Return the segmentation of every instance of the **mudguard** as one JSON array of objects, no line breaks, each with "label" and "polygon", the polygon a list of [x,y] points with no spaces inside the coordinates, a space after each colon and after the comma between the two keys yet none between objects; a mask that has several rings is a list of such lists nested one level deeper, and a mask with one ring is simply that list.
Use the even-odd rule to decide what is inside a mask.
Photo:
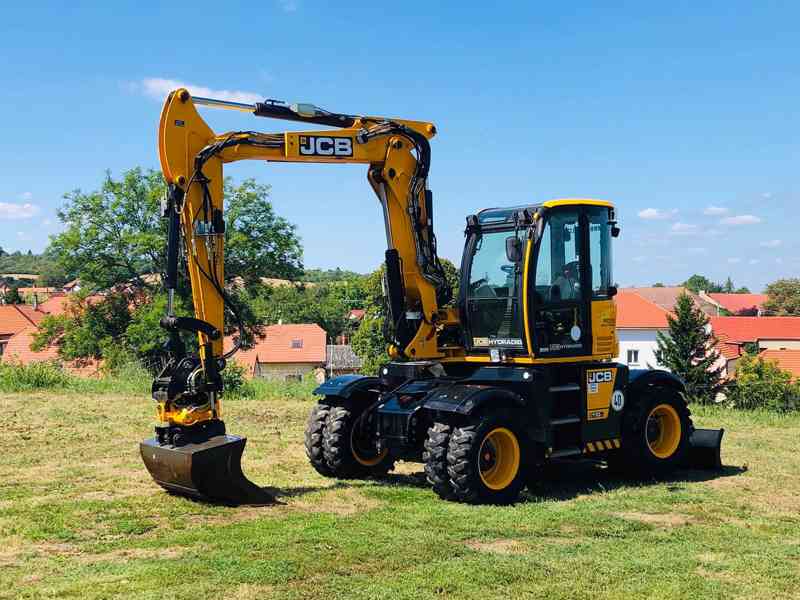
[{"label": "mudguard", "polygon": [[471,384],[459,384],[439,389],[433,392],[425,399],[424,407],[429,410],[454,413],[465,415],[470,415],[486,404],[491,403],[495,406],[504,406],[523,407],[527,404],[524,399],[514,392],[491,385]]},{"label": "mudguard", "polygon": [[649,385],[661,385],[671,387],[682,394],[686,391],[685,382],[678,376],[668,371],[651,369],[630,369],[627,392],[634,392],[640,390]]},{"label": "mudguard", "polygon": [[379,385],[379,379],[375,377],[359,375],[342,375],[326,381],[314,390],[312,394],[324,396],[335,396],[347,399],[351,397],[354,393],[366,390]]}]

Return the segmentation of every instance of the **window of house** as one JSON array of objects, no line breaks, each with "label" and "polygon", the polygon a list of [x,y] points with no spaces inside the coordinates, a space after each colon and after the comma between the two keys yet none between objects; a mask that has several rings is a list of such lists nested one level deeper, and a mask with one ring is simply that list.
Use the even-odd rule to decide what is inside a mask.
[{"label": "window of house", "polygon": [[630,365],[635,365],[639,363],[639,349],[628,349],[627,352],[627,363]]},{"label": "window of house", "polygon": [[303,347],[303,340],[301,339],[295,339],[291,340],[291,348],[298,348],[298,349]]}]

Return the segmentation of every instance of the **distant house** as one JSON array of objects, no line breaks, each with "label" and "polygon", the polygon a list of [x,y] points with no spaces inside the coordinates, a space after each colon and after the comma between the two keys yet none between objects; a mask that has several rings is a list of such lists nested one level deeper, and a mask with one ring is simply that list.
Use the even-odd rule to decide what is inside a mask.
[{"label": "distant house", "polygon": [[65,293],[72,293],[80,291],[81,287],[81,283],[79,279],[73,279],[65,284],[62,288]]},{"label": "distant house", "polygon": [[0,305],[0,358],[5,354],[8,343],[13,336],[25,329],[29,327],[35,327],[42,319],[46,314],[27,305]]},{"label": "distant house", "polygon": [[[300,379],[308,373],[314,373],[320,381],[324,380],[327,361],[326,332],[316,324],[278,324],[265,327],[262,336],[258,337],[254,346],[246,350],[240,350],[233,358],[245,368],[250,376],[285,381]],[[229,336],[226,340],[226,348],[233,347],[233,340]]]},{"label": "distant house", "polygon": [[326,356],[326,371],[327,377],[331,378],[341,375],[358,373],[362,366],[362,362],[349,344],[333,344],[327,345]]},{"label": "distant house", "polygon": [[718,341],[717,348],[721,354],[718,366],[725,366],[725,372],[729,377],[734,375],[740,358],[746,351],[756,351],[760,353],[766,350],[778,351],[787,350],[800,350],[800,317],[712,317],[710,321],[712,332]]},{"label": "distant house", "polygon": [[678,299],[681,295],[685,294],[689,296],[697,307],[706,314],[710,316],[716,316],[719,312],[717,306],[713,304],[708,300],[703,298],[701,294],[696,293],[683,286],[655,286],[651,287],[637,287],[625,288],[620,291],[633,292],[650,302],[669,312],[673,312]]},{"label": "distant house", "polygon": [[614,299],[617,307],[617,330],[619,341],[619,355],[616,360],[633,368],[644,368],[659,366],[655,353],[658,347],[657,340],[658,333],[668,333],[667,310],[639,294],[637,290],[625,289],[619,291]]},{"label": "distant house", "polygon": [[12,336],[8,341],[2,356],[2,362],[11,363],[29,364],[39,362],[58,361],[68,372],[84,377],[95,377],[99,375],[101,363],[93,358],[70,361],[61,361],[58,354],[58,346],[51,345],[39,351],[33,351],[31,348],[37,328],[35,325],[30,325]]},{"label": "distant house", "polygon": [[364,318],[366,310],[362,309],[351,309],[348,314],[348,318],[350,321],[359,322]]},{"label": "distant house", "polygon": [[51,296],[60,292],[56,287],[33,287],[19,287],[18,292],[25,303],[33,305],[46,301]]},{"label": "distant house", "polygon": [[759,353],[759,356],[766,361],[776,363],[779,368],[790,373],[794,381],[800,380],[800,350],[790,349],[766,349]]},{"label": "distant house", "polygon": [[766,294],[713,293],[700,292],[700,297],[717,307],[717,316],[721,315],[723,310],[735,315],[746,316],[762,316],[763,304],[769,299]]}]

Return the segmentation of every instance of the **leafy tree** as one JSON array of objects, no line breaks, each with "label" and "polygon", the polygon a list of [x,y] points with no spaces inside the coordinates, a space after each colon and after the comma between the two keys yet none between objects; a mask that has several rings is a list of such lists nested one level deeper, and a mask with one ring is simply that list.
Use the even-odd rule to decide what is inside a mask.
[{"label": "leafy tree", "polygon": [[765,312],[771,315],[782,316],[800,316],[800,278],[791,278],[787,279],[780,279],[768,285],[766,289],[768,300],[762,305]]},{"label": "leafy tree", "polygon": [[713,293],[722,292],[723,290],[723,286],[710,280],[704,276],[698,274],[694,274],[682,284],[683,286],[695,293],[702,291]]},{"label": "leafy tree", "polygon": [[725,282],[722,287],[722,292],[727,293],[733,293],[734,291],[734,286],[732,280],[730,276],[728,276]]},{"label": "leafy tree", "polygon": [[660,288],[661,288],[665,287],[663,283],[661,282],[657,282],[653,284],[653,287]]},{"label": "leafy tree", "polygon": [[3,302],[6,304],[23,304],[24,302],[19,292],[19,286],[11,286],[5,293],[3,297]]},{"label": "leafy tree", "polygon": [[698,308],[687,294],[682,294],[678,299],[675,306],[675,316],[668,315],[669,336],[659,332],[657,336],[658,347],[655,353],[658,362],[683,379],[687,387],[688,400],[703,403],[712,402],[721,386],[724,367],[713,367],[719,355],[715,348],[716,341],[708,326],[708,317]]},{"label": "leafy tree", "polygon": [[64,314],[58,315],[48,315],[40,322],[38,331],[35,335],[32,349],[39,350],[51,344],[57,345],[59,356],[66,360],[91,357],[100,359],[104,354],[104,349],[118,345],[130,322],[129,299],[123,294],[111,294],[99,301],[91,301],[82,294],[75,294],[68,300]]},{"label": "leafy tree", "polygon": [[750,294],[751,292],[749,288],[745,286],[738,287],[740,288],[735,289],[733,293],[742,294]]},{"label": "leafy tree", "polygon": [[[131,282],[146,287],[140,276],[146,273],[164,273],[166,264],[165,248],[166,224],[160,217],[160,201],[166,189],[160,172],[135,168],[123,173],[121,179],[114,179],[109,172],[99,190],[87,193],[76,190],[65,195],[66,205],[58,212],[66,230],[52,238],[51,246],[65,272],[79,276],[84,283],[99,289],[108,289],[118,284]],[[293,225],[276,215],[268,199],[269,187],[248,179],[236,187],[227,179],[224,185],[226,204],[226,275],[228,279],[240,277],[250,284],[260,277],[296,277],[302,272],[301,247]],[[188,294],[185,282],[181,291]]]},{"label": "leafy tree", "polygon": [[726,394],[732,406],[743,409],[764,408],[781,411],[800,410],[800,384],[792,381],[791,374],[780,369],[776,362],[766,361],[761,357],[747,352],[738,362],[735,383],[726,389]]}]

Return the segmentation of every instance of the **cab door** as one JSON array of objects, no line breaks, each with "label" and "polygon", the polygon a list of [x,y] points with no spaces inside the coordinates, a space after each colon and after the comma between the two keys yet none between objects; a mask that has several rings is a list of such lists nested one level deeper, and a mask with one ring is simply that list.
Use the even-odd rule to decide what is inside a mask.
[{"label": "cab door", "polygon": [[584,208],[579,206],[568,206],[548,209],[539,228],[532,262],[534,267],[533,278],[529,274],[528,296],[529,318],[534,356],[538,358],[553,358],[586,356],[591,355],[592,346],[591,325],[591,278],[588,254],[588,220]]}]

